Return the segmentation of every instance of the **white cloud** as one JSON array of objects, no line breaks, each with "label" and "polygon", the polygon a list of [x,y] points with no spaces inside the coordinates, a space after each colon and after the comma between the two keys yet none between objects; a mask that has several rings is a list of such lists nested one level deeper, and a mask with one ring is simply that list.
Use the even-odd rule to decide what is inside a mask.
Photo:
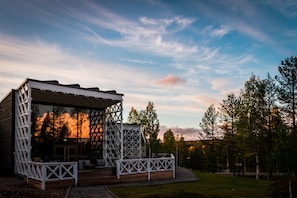
[{"label": "white cloud", "polygon": [[222,25],[218,28],[213,30],[211,33],[212,36],[221,38],[222,37],[227,34],[231,31],[231,28],[225,25]]},{"label": "white cloud", "polygon": [[170,127],[166,126],[160,126],[160,130],[159,137],[162,141],[163,140],[163,136],[166,131],[170,129],[174,134],[176,139],[181,139],[179,138],[183,137],[185,141],[194,141],[202,139],[205,139],[205,136],[203,132],[197,128],[181,128],[177,126]]}]

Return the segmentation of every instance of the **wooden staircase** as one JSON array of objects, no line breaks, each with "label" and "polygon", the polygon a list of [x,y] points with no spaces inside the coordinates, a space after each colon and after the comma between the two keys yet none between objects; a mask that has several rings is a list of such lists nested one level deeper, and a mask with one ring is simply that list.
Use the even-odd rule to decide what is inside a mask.
[{"label": "wooden staircase", "polygon": [[121,182],[122,181],[118,180],[112,168],[100,168],[98,169],[80,170],[78,172],[78,185],[82,186],[99,185],[116,184]]}]

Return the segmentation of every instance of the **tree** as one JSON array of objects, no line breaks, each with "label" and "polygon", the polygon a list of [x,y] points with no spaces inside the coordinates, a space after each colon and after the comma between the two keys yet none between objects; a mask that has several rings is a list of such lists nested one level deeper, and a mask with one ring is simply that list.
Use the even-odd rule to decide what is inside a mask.
[{"label": "tree", "polygon": [[146,110],[141,110],[138,114],[138,111],[132,107],[130,112],[128,116],[128,119],[129,123],[133,124],[137,124],[141,126],[145,137],[146,137],[148,147],[148,151],[149,157],[151,157],[153,153],[158,151],[160,146],[160,140],[158,139],[159,127],[159,122],[156,111],[154,108],[154,104],[152,102],[148,102],[148,104],[146,108]]},{"label": "tree", "polygon": [[220,104],[221,106],[220,110],[223,121],[222,129],[226,132],[225,133],[224,139],[227,145],[227,157],[228,163],[227,170],[230,162],[231,168],[234,176],[235,174],[235,144],[234,139],[235,131],[235,123],[237,116],[236,118],[238,111],[239,99],[232,93],[227,95],[227,99],[222,101],[224,102]]},{"label": "tree", "polygon": [[268,173],[269,177],[273,176],[272,175],[272,168],[273,158],[272,160],[273,152],[273,142],[273,138],[275,137],[273,133],[278,132],[274,130],[273,129],[272,123],[273,119],[273,111],[275,110],[276,106],[276,98],[275,83],[273,79],[271,77],[269,73],[268,73],[267,77],[268,78],[264,80],[265,88],[265,95],[264,97],[266,105],[264,110],[264,114],[266,122],[263,124],[265,124],[267,140],[267,143],[266,156]]},{"label": "tree", "polygon": [[274,168],[277,172],[287,172],[290,168],[290,164],[292,163],[287,163],[291,161],[290,156],[292,155],[291,153],[290,144],[288,144],[290,141],[290,136],[289,136],[287,128],[288,128],[283,119],[281,113],[278,108],[279,107],[275,107],[272,109],[271,116],[270,126],[271,130],[271,135],[270,139],[271,143],[271,158],[269,162],[270,168]]},{"label": "tree", "polygon": [[176,153],[175,151],[176,165],[177,166],[178,166],[182,167],[186,165],[187,159],[189,152],[188,154],[188,149],[185,139],[184,141],[184,137],[181,135],[179,138],[178,134],[175,142]]},{"label": "tree", "polygon": [[175,140],[174,133],[170,130],[172,129],[168,129],[164,134],[163,137],[163,147],[165,152],[168,153],[174,153],[175,151]]},{"label": "tree", "polygon": [[292,132],[296,133],[296,116],[297,94],[297,57],[293,57],[288,58],[284,61],[281,61],[281,66],[278,66],[279,75],[276,75],[275,78],[278,83],[277,89],[278,97],[279,100],[281,104],[285,105],[283,109],[287,114],[288,112],[290,119],[291,117],[292,128]]},{"label": "tree", "polygon": [[254,75],[253,74],[245,84],[244,90],[242,90],[242,96],[241,111],[240,115],[241,123],[240,128],[241,134],[244,138],[249,143],[244,145],[249,147],[245,157],[250,156],[255,156],[256,166],[256,179],[259,179],[259,174],[260,170],[259,163],[259,149],[260,144],[259,144],[264,132],[263,123],[265,123],[265,105],[266,107],[265,98],[265,83]]},{"label": "tree", "polygon": [[185,167],[190,168],[196,170],[205,170],[204,163],[204,155],[202,147],[203,147],[203,143],[200,141],[196,142],[194,142],[189,144],[188,147],[188,153],[187,158],[185,162]]},{"label": "tree", "polygon": [[218,113],[215,108],[213,103],[212,105],[208,107],[207,111],[205,112],[203,118],[202,116],[202,120],[199,125],[201,125],[200,126],[206,135],[209,139],[213,140],[216,134],[214,133],[216,132],[215,129],[217,125],[218,119]]},{"label": "tree", "polygon": [[215,153],[215,137],[218,135],[215,130],[217,125],[218,119],[218,113],[215,108],[213,103],[211,106],[210,105],[202,118],[202,120],[200,124],[199,124],[202,129],[210,140],[211,148],[212,152],[211,159],[212,172],[215,172],[217,168]]},{"label": "tree", "polygon": [[297,173],[297,158],[296,160],[297,144],[296,117],[297,94],[297,57],[292,56],[281,62],[281,66],[278,66],[279,75],[276,75],[275,78],[278,84],[277,89],[278,99],[281,104],[282,109],[288,116],[286,121],[290,126],[290,139],[289,143],[290,147],[290,165],[296,175]]},{"label": "tree", "polygon": [[139,124],[140,120],[139,119],[139,114],[137,110],[133,107],[132,106],[128,116],[128,123],[131,124]]}]

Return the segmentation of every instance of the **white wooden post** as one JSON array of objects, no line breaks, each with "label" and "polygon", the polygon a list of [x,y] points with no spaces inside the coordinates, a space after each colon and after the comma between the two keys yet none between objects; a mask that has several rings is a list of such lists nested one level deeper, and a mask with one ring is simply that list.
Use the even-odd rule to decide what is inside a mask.
[{"label": "white wooden post", "polygon": [[120,179],[120,162],[118,159],[116,162],[116,169],[117,179]]},{"label": "white wooden post", "polygon": [[151,177],[150,173],[151,171],[151,159],[150,159],[146,161],[147,163],[147,167],[148,177],[148,181],[150,181]]},{"label": "white wooden post", "polygon": [[172,163],[173,176],[174,180],[176,176],[176,171],[175,173],[176,168],[175,163],[175,158],[172,154],[172,159],[171,157]]},{"label": "white wooden post", "polygon": [[42,175],[42,187],[41,187],[43,191],[45,188],[46,174],[46,165],[41,165]]},{"label": "white wooden post", "polygon": [[292,191],[291,184],[291,180],[289,180],[289,198],[292,198]]},{"label": "white wooden post", "polygon": [[75,180],[75,186],[77,186],[78,178],[78,163],[76,162],[73,167],[74,174]]}]

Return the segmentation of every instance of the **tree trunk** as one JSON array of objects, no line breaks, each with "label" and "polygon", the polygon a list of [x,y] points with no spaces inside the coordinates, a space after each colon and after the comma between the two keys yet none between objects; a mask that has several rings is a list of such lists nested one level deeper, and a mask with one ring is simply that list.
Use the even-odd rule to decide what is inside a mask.
[{"label": "tree trunk", "polygon": [[256,178],[258,181],[259,177],[260,170],[259,163],[259,156],[257,152],[255,156],[256,160]]}]

